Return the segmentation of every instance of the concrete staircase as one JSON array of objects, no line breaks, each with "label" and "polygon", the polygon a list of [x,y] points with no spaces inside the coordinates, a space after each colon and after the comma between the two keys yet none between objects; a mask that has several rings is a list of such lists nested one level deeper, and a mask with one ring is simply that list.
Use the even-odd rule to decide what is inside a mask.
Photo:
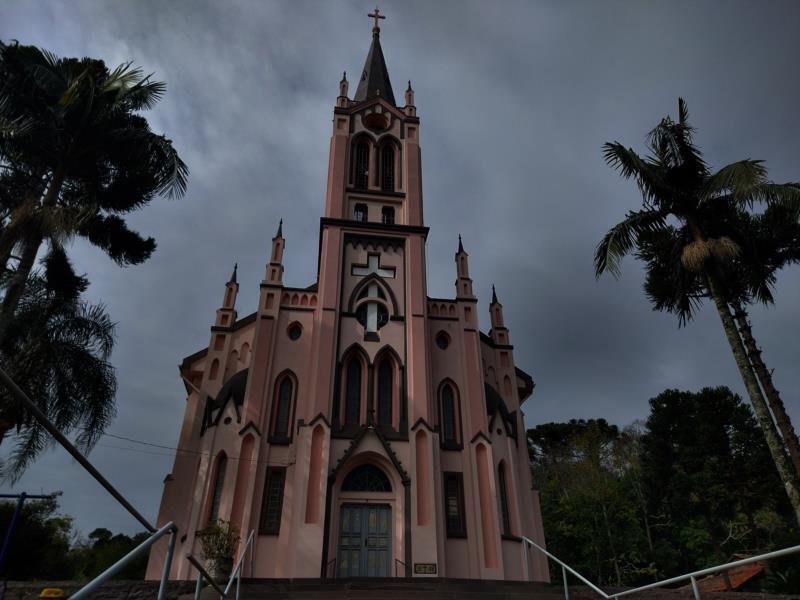
[{"label": "concrete staircase", "polygon": [[[547,584],[531,582],[493,581],[433,578],[429,579],[416,578],[410,580],[387,578],[360,578],[356,579],[306,580],[242,580],[240,600],[452,600],[564,600],[563,588]],[[204,596],[210,590],[204,590]]]}]

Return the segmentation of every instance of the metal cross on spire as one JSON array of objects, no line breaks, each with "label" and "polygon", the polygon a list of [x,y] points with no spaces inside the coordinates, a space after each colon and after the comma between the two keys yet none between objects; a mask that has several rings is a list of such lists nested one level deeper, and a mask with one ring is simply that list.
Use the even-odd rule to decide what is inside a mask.
[{"label": "metal cross on spire", "polygon": [[385,16],[379,14],[379,9],[376,7],[373,13],[368,13],[367,17],[373,18],[375,22],[374,21],[373,31],[380,31],[379,23],[379,19],[385,19]]}]

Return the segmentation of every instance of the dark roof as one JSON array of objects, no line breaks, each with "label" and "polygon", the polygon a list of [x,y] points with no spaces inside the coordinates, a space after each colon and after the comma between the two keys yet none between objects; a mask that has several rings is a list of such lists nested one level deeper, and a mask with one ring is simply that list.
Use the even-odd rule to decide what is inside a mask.
[{"label": "dark roof", "polygon": [[211,406],[212,411],[224,407],[227,402],[232,399],[237,407],[244,404],[245,391],[247,383],[249,368],[245,368],[231,376],[224,384],[217,395]]},{"label": "dark roof", "polygon": [[507,433],[516,439],[516,413],[510,413],[506,404],[498,392],[489,383],[484,383],[486,410],[491,422],[493,416],[498,414],[504,423]]},{"label": "dark roof", "polygon": [[396,105],[385,61],[380,44],[379,31],[373,31],[373,39],[354,98],[355,102],[360,102],[378,97],[383,98],[393,106]]},{"label": "dark roof", "polygon": [[504,401],[498,392],[488,383],[484,383],[485,393],[485,400],[487,415],[492,416],[499,411],[504,419],[508,417],[509,413],[508,409]]}]

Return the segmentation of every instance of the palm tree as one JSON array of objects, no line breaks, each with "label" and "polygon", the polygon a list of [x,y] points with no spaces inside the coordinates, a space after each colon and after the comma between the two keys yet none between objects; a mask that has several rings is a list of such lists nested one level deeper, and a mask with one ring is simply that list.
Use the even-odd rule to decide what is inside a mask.
[{"label": "palm tree", "polygon": [[[0,356],[9,374],[58,428],[65,433],[75,430],[77,445],[86,452],[93,446],[115,414],[116,375],[108,360],[113,347],[115,326],[102,305],[87,304],[74,294],[75,282],[63,282],[34,273],[25,288],[0,350]],[[8,464],[3,465],[2,478],[13,481],[19,478],[24,470],[53,440],[42,426],[14,402],[7,390],[0,388],[0,444],[11,430],[16,430],[15,445]]]},{"label": "palm tree", "polygon": [[[774,255],[777,264],[767,264],[746,237],[745,232],[753,230],[752,218],[747,211],[755,202],[765,203],[773,213],[781,213],[784,223],[796,223],[800,208],[800,187],[796,184],[776,184],[768,181],[766,170],[761,161],[745,160],[730,164],[715,172],[710,170],[692,139],[693,129],[689,124],[686,103],[679,98],[677,122],[666,116],[648,136],[650,155],[644,158],[617,142],[604,144],[605,160],[624,177],[634,179],[643,197],[643,209],[629,212],[624,220],[612,228],[598,245],[594,259],[597,277],[608,271],[618,276],[620,259],[631,252],[647,263],[645,291],[656,308],[677,313],[683,325],[705,296],[712,299],[721,319],[724,331],[777,469],[793,507],[796,519],[800,525],[800,481],[787,456],[732,313],[731,303],[754,300],[770,301],[774,273],[783,263]],[[784,439],[789,440],[788,432],[784,432]]]},{"label": "palm tree", "polygon": [[[119,265],[139,264],[148,258],[155,248],[155,241],[128,229],[122,215],[146,205],[157,195],[172,197],[184,195],[189,171],[167,137],[153,133],[139,112],[152,108],[163,95],[166,85],[152,80],[128,62],[110,71],[101,60],[61,58],[35,47],[0,43],[0,225],[0,272],[8,274],[0,312],[0,346],[17,308],[43,242],[47,240],[50,254],[63,254],[66,243],[77,235],[104,250]],[[15,257],[16,267],[11,270],[10,261]]]}]

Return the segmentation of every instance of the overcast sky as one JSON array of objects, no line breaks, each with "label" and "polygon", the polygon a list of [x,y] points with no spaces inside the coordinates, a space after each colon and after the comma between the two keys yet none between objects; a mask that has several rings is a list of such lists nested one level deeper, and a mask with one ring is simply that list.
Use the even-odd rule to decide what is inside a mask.
[{"label": "overcast sky", "polygon": [[[459,232],[467,248],[484,330],[488,328],[488,300],[493,282],[503,305],[518,365],[533,375],[537,389],[525,406],[528,426],[552,420],[603,417],[622,426],[647,415],[649,399],[668,387],[696,390],[703,386],[726,385],[745,395],[716,313],[707,305],[687,328],[679,329],[674,316],[653,312],[642,292],[642,269],[633,259],[625,262],[621,279],[594,280],[593,248],[607,230],[641,202],[635,187],[603,163],[601,144],[616,139],[644,153],[645,134],[666,114],[675,114],[678,95],[687,100],[698,141],[713,167],[744,158],[764,159],[774,181],[800,180],[800,36],[800,6],[797,2],[671,1],[384,2],[381,40],[397,99],[411,78],[421,121],[429,296],[454,296],[454,256]],[[90,277],[89,299],[104,302],[118,325],[118,342],[112,359],[119,377],[118,416],[109,433],[174,447],[186,401],[176,367],[181,358],[208,344],[210,326],[234,262],[239,261],[239,316],[254,310],[271,240],[279,219],[284,218],[286,285],[304,286],[314,282],[333,106],[343,70],[356,82],[369,48],[372,2],[150,2],[3,0],[0,6],[0,39],[42,46],[62,56],[92,56],[113,65],[130,60],[168,83],[167,97],[147,116],[153,128],[171,138],[192,171],[187,195],[179,201],[158,200],[129,219],[133,226],[158,240],[158,249],[147,263],[122,270],[99,251],[78,242],[70,249],[77,267]],[[800,419],[800,335],[800,268],[780,273],[774,308],[753,310],[754,330],[793,418]],[[32,493],[63,489],[62,507],[84,534],[99,526],[130,533],[141,528],[57,448],[33,466],[15,489]],[[104,437],[90,457],[145,515],[155,520],[164,477],[172,467],[172,452]]]}]

